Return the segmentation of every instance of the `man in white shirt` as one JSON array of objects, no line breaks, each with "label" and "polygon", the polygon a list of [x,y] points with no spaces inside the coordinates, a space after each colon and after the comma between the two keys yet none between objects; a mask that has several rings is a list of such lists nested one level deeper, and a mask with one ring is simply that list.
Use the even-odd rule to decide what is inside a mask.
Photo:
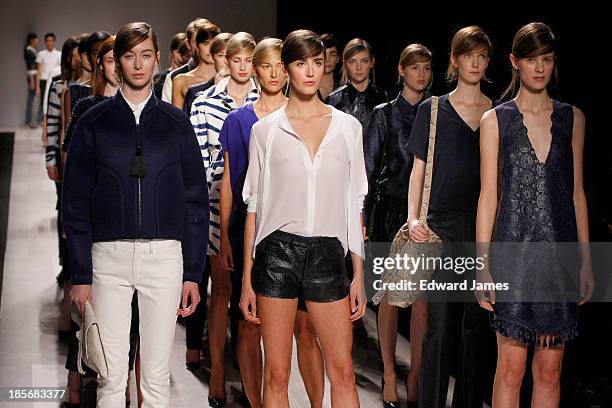
[{"label": "man in white shirt", "polygon": [[40,123],[42,120],[43,97],[42,93],[46,88],[46,82],[53,70],[61,65],[61,52],[55,48],[56,36],[52,33],[47,33],[44,38],[45,38],[46,49],[39,52],[36,61],[37,65],[36,84],[36,94],[40,100],[40,105],[38,117]]}]

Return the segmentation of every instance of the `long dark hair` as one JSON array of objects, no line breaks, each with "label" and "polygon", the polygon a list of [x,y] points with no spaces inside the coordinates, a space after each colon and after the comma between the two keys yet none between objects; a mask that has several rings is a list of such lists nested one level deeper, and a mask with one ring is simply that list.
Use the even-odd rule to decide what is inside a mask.
[{"label": "long dark hair", "polygon": [[[516,34],[513,41],[511,54],[518,59],[535,57],[552,52],[557,53],[557,41],[554,34],[549,26],[540,22],[534,22],[521,27]],[[518,71],[513,69],[512,74],[512,79],[510,84],[501,96],[502,100],[510,94],[512,98],[516,93],[520,84],[520,79]],[[558,86],[558,72],[556,60],[550,86],[555,91]]]},{"label": "long dark hair", "polygon": [[78,47],[79,43],[77,39],[73,37],[69,37],[63,44],[61,54],[61,79],[65,81],[71,80],[73,76],[73,71],[71,63],[73,50]]},{"label": "long dark hair", "polygon": [[29,46],[32,39],[38,38],[37,34],[33,32],[29,32],[27,36],[26,43],[24,47],[24,58],[27,58],[27,47]]}]

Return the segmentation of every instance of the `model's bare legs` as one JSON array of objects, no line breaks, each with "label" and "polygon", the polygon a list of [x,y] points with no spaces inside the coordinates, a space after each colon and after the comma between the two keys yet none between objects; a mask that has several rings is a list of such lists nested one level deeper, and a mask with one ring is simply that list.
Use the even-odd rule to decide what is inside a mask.
[{"label": "model's bare legs", "polygon": [[259,317],[261,321],[261,332],[263,340],[265,356],[264,371],[264,388],[263,395],[265,408],[289,408],[288,391],[288,384],[290,376],[293,335],[297,306],[297,299],[285,299],[271,298],[257,295],[257,308]]},{"label": "model's bare legs", "polygon": [[399,397],[397,391],[397,378],[395,370],[395,357],[398,329],[398,308],[382,301],[379,305],[378,316],[378,333],[383,365],[383,376],[384,380],[383,397],[384,401],[398,401]]},{"label": "model's bare legs", "polygon": [[516,340],[503,336],[497,333],[498,354],[497,365],[493,390],[493,406],[496,408],[518,408],[520,399],[520,389],[525,371],[527,352],[527,347],[516,342]]},{"label": "model's bare legs", "polygon": [[298,309],[296,317],[294,333],[296,339],[299,370],[312,408],[318,408],[322,407],[324,392],[324,365],[322,352],[318,343],[316,334],[308,313]]},{"label": "model's bare legs", "polygon": [[353,336],[350,318],[350,305],[348,297],[334,302],[322,303],[306,301],[309,315],[319,339],[323,352],[327,374],[331,384],[331,397],[332,407],[353,408],[359,407],[359,400],[355,382],[355,375],[352,360],[352,344]]},{"label": "model's bare legs", "polygon": [[427,301],[417,301],[412,306],[411,314],[410,335],[411,362],[407,380],[407,401],[418,401],[420,392],[419,387],[420,374],[422,361],[422,345],[427,327]]},{"label": "model's bare legs", "polygon": [[221,399],[226,398],[225,388],[224,365],[224,351],[227,329],[228,305],[231,293],[231,288],[230,273],[223,269],[218,256],[211,256],[211,277],[212,281],[210,305],[208,319],[208,330],[211,364],[211,378],[209,386],[209,396],[214,398]]},{"label": "model's bare legs", "polygon": [[261,339],[260,326],[246,321],[239,321],[239,335],[237,349],[237,356],[240,367],[241,376],[246,394],[252,408],[262,408],[261,396],[262,384],[262,374],[263,370],[262,363],[262,355],[260,341]]},{"label": "model's bare legs", "polygon": [[547,348],[537,347],[534,356],[532,364],[533,378],[534,383],[532,399],[532,407],[536,407],[549,408],[558,407],[560,402],[560,383],[563,353],[565,348],[564,345],[552,348]]}]

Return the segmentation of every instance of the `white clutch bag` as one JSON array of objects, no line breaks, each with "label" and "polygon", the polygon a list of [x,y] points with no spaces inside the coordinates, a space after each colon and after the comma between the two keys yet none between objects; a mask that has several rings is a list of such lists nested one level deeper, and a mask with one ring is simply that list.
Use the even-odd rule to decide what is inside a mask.
[{"label": "white clutch bag", "polygon": [[80,330],[75,334],[79,342],[78,360],[77,364],[78,370],[81,374],[86,374],[82,367],[82,362],[88,367],[98,373],[101,377],[106,378],[108,375],[108,367],[104,350],[100,335],[99,327],[92,307],[88,301],[85,305],[85,314],[83,319],[75,306],[72,311],[72,319],[79,324]]}]

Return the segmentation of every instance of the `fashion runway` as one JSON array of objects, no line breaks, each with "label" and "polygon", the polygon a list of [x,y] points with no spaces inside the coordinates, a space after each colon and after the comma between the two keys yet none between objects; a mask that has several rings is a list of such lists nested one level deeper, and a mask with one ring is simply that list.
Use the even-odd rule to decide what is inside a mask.
[{"label": "fashion runway", "polygon": [[[54,185],[47,177],[44,165],[44,151],[40,139],[40,129],[20,129],[15,130],[12,176],[10,182],[10,198],[0,313],[0,388],[47,387],[65,388],[67,373],[65,367],[67,344],[58,340],[57,323],[62,292],[56,284],[55,277],[59,271],[55,211],[56,194]],[[356,325],[353,355],[356,369],[356,378],[362,407],[381,407],[380,384],[382,368],[376,343],[376,327],[375,314],[369,309],[362,325]],[[171,407],[176,408],[206,406],[208,371],[204,368],[194,375],[185,368],[185,328],[178,324],[171,361]],[[299,373],[294,345],[292,372],[289,387],[290,407],[307,408],[309,404]],[[228,407],[239,407],[240,380],[238,372],[232,368],[231,356],[226,352]],[[409,345],[401,335],[398,341],[398,361],[404,374],[409,364]],[[18,407],[57,407],[58,403],[19,403]],[[131,403],[135,407],[136,395],[135,380],[131,375]],[[330,407],[329,384],[326,378],[324,407]],[[406,389],[398,382],[399,397],[405,401]],[[0,401],[0,407],[16,407],[15,403]],[[204,367],[210,366],[206,350],[203,360]],[[91,379],[84,379],[85,390],[91,388]],[[209,350],[206,341],[203,349]],[[93,395],[93,389],[85,394]]]}]

